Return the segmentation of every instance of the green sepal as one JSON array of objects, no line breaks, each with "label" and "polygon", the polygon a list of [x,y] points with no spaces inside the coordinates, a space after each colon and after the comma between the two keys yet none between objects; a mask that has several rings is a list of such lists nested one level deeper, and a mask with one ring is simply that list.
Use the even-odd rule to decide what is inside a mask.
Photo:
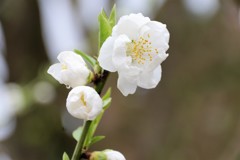
[{"label": "green sepal", "polygon": [[74,52],[78,54],[87,62],[93,67],[96,63],[96,60],[92,57],[85,53],[79,50],[75,49],[74,48]]},{"label": "green sepal", "polygon": [[79,127],[75,130],[73,131],[72,135],[74,139],[78,142],[81,136],[83,130],[83,126]]},{"label": "green sepal", "polygon": [[90,146],[104,139],[106,137],[104,136],[96,136],[92,138],[90,144]]},{"label": "green sepal", "polygon": [[107,160],[107,155],[103,152],[99,151],[96,151],[92,152],[92,153],[89,160]]},{"label": "green sepal", "polygon": [[65,151],[62,157],[62,160],[70,160],[70,159],[66,152]]}]

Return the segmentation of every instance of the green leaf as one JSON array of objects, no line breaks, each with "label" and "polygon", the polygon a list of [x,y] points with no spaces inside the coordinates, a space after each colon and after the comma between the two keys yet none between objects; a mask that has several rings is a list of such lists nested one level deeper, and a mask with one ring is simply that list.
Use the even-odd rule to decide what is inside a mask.
[{"label": "green leaf", "polygon": [[82,58],[92,66],[94,66],[96,64],[96,60],[92,57],[85,53],[79,50],[75,49],[74,48],[74,52],[80,55],[81,57],[82,55]]},{"label": "green leaf", "polygon": [[96,136],[92,138],[90,144],[90,146],[93,145],[93,144],[98,142],[104,139],[106,137],[104,136]]},{"label": "green leaf", "polygon": [[111,97],[108,98],[103,101],[103,108],[104,110],[108,109],[111,103],[112,99]]},{"label": "green leaf", "polygon": [[107,19],[108,19],[108,17],[105,10],[103,8],[100,13],[101,14]]},{"label": "green leaf", "polygon": [[73,131],[72,135],[75,140],[78,141],[79,141],[80,138],[83,130],[83,127],[82,126]]},{"label": "green leaf", "polygon": [[99,15],[98,17],[99,25],[99,49],[100,49],[105,40],[110,36],[112,31],[112,27],[109,22],[105,12],[103,9],[102,11]]},{"label": "green leaf", "polygon": [[102,96],[103,101],[110,97],[111,95],[111,88],[112,87],[108,88],[107,92],[105,93],[103,97]]},{"label": "green leaf", "polygon": [[111,11],[109,18],[109,22],[112,28],[113,27],[114,27],[116,23],[116,5],[114,5]]},{"label": "green leaf", "polygon": [[66,152],[64,152],[62,159],[63,160],[70,160],[70,159]]}]

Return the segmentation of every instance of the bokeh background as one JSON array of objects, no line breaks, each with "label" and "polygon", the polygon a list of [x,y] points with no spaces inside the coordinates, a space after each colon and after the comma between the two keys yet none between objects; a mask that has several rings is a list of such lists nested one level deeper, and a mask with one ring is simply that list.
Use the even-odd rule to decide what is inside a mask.
[{"label": "bokeh background", "polygon": [[90,150],[103,150],[109,148],[121,151],[129,160],[240,160],[240,15],[240,0],[118,0],[114,1],[104,0],[0,0],[0,160],[60,160],[64,151],[71,155],[75,145],[71,132],[83,122],[73,118],[66,112],[65,103],[68,91],[65,86],[59,84],[45,72],[50,64],[56,62],[56,57],[60,51],[69,50],[76,48],[92,55],[97,55],[97,35],[98,31],[97,16],[103,6],[108,14],[113,4],[117,3],[117,12],[119,17],[125,14],[141,12],[152,19],[166,23],[171,35],[170,41],[169,58],[162,64],[163,70],[162,79],[157,88],[150,90],[138,89],[134,95],[125,97],[116,89],[117,74],[111,74],[106,86],[112,86],[113,92],[113,103],[106,113],[97,131],[97,135],[106,135],[106,139],[93,146]]}]

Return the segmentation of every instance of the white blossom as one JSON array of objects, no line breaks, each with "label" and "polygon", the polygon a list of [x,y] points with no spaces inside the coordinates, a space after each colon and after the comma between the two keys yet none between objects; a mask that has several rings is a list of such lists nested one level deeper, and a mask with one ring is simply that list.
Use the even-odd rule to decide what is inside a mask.
[{"label": "white blossom", "polygon": [[117,151],[111,150],[105,150],[104,152],[107,157],[107,160],[126,160],[124,156],[122,155],[123,154]]},{"label": "white blossom", "polygon": [[103,107],[103,103],[101,98],[97,92],[92,88],[87,86],[80,86],[73,88],[68,95],[67,100],[67,104],[66,104],[68,112],[73,116],[80,119],[89,120],[94,120],[101,112]]},{"label": "white blossom", "polygon": [[47,52],[47,54],[51,61],[55,61],[57,54],[61,51],[66,50],[70,50],[73,48],[81,48],[81,50],[87,52],[89,48],[87,42],[86,44],[84,32],[83,23],[80,17],[76,13],[76,5],[73,5],[72,0],[38,0],[39,11],[40,15],[41,25],[43,41]]},{"label": "white blossom", "polygon": [[48,70],[48,73],[54,77],[59,83],[64,84],[73,88],[74,87],[84,85],[88,82],[89,74],[90,76],[91,72],[87,67],[85,62],[81,56],[71,51],[64,51],[59,54],[57,58],[60,62],[60,63],[53,64]]},{"label": "white blossom", "polygon": [[8,138],[13,134],[16,126],[16,119],[15,117],[17,113],[19,110],[19,108],[16,103],[17,99],[15,99],[15,96],[11,88],[5,84],[0,81],[0,96],[1,98],[0,103],[1,101],[0,108],[0,142],[7,139]]},{"label": "white blossom", "polygon": [[155,88],[159,82],[161,78],[161,68],[160,64],[168,57],[167,51],[169,47],[169,36],[170,36],[165,24],[156,21],[152,21],[148,18],[139,13],[140,14],[132,14],[125,16],[121,17],[117,25],[113,27],[112,35],[105,41],[100,50],[100,53],[98,59],[99,63],[102,68],[111,72],[118,72],[119,76],[117,86],[124,96],[135,93],[137,86],[141,87],[146,89]]}]

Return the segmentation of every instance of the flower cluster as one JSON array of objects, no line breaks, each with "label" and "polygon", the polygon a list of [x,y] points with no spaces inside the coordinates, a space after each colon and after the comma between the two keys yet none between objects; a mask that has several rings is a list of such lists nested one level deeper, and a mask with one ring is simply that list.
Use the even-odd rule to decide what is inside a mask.
[{"label": "flower cluster", "polygon": [[[64,84],[69,88],[72,88],[68,95],[66,105],[68,112],[74,117],[85,120],[86,122],[83,128],[80,127],[78,131],[81,135],[82,140],[74,137],[79,143],[82,143],[79,148],[75,149],[73,157],[74,160],[79,159],[78,149],[82,154],[83,145],[86,150],[93,142],[99,141],[105,137],[101,136],[92,137],[94,133],[103,113],[109,105],[111,101],[110,93],[107,92],[101,99],[99,94],[101,91],[105,82],[108,71],[113,72],[118,72],[119,77],[117,84],[118,88],[124,96],[135,93],[137,86],[148,89],[156,87],[161,78],[161,64],[169,55],[165,52],[168,50],[169,34],[165,24],[151,20],[141,14],[132,14],[121,17],[118,23],[114,27],[115,21],[115,11],[114,8],[109,18],[107,17],[105,13],[100,14],[99,20],[100,22],[100,49],[98,58],[96,59],[79,51],[79,54],[71,51],[65,51],[60,53],[57,58],[59,63],[54,64],[48,69],[48,73],[54,77],[59,83]],[[125,157],[119,152],[111,150],[97,151],[92,153],[89,160],[125,160]],[[86,86],[93,81],[96,90],[92,87]],[[89,65],[86,64],[87,61]]]},{"label": "flower cluster", "polygon": [[48,73],[54,77],[60,83],[73,88],[70,92],[67,99],[67,103],[66,105],[68,110],[71,115],[77,118],[87,120],[92,120],[96,118],[97,116],[101,111],[103,106],[101,97],[99,95],[94,89],[90,87],[84,86],[86,84],[90,81],[89,77],[90,77],[92,72],[89,70],[85,62],[81,56],[71,51],[65,51],[60,53],[57,57],[60,63],[53,64],[48,70]]}]

